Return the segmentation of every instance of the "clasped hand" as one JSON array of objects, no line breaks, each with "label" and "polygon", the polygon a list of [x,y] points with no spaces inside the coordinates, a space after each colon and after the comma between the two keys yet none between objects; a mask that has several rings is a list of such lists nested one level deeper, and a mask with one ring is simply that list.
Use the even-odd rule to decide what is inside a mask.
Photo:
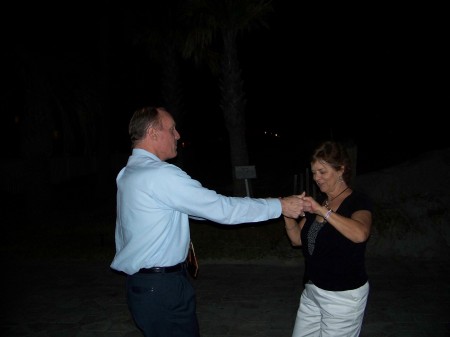
[{"label": "clasped hand", "polygon": [[281,199],[282,210],[282,214],[287,217],[292,218],[297,218],[300,216],[304,216],[306,210],[307,212],[311,211],[311,201],[306,199],[305,198],[305,192],[301,193],[303,194],[298,195],[294,195],[287,197]]}]

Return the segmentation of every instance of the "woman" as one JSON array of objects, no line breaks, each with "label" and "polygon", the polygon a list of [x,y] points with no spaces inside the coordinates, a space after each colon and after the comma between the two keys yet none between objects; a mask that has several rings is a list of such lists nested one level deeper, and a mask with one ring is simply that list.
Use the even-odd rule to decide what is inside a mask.
[{"label": "woman", "polygon": [[365,266],[365,249],[371,230],[373,206],[371,200],[364,194],[353,191],[350,185],[351,175],[351,161],[344,147],[336,142],[327,141],[323,143],[314,151],[311,161],[311,170],[313,178],[324,196],[317,201],[308,196],[303,199],[312,203],[310,211],[300,220],[284,217],[287,235],[294,246],[301,246],[305,260],[304,288],[301,297],[292,337],[310,336],[357,337],[360,333],[369,290],[369,284]]}]

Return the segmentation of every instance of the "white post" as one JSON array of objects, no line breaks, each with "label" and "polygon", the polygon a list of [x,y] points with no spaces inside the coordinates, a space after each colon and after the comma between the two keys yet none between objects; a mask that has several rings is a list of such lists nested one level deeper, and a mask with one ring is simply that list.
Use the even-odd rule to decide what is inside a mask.
[{"label": "white post", "polygon": [[248,179],[245,179],[246,192],[248,197],[250,197],[250,191],[249,186]]},{"label": "white post", "polygon": [[306,168],[305,180],[306,184],[306,193],[307,195],[311,195],[309,185],[309,170],[310,169]]}]

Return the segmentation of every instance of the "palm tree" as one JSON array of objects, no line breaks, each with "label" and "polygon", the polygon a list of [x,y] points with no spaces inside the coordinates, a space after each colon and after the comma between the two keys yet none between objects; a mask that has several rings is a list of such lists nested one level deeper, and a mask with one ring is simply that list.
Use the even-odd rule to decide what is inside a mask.
[{"label": "palm tree", "polygon": [[[245,112],[246,101],[238,53],[238,38],[243,34],[260,27],[267,27],[266,17],[273,9],[270,0],[191,0],[185,10],[190,27],[184,50],[184,57],[192,58],[198,63],[207,61],[212,71],[219,74],[219,86],[221,94],[220,106],[223,113],[226,126],[229,136],[231,167],[245,166],[249,165],[249,158],[246,137]],[[237,196],[245,195],[246,189],[243,180],[237,180],[233,169],[233,194]],[[218,46],[218,53],[211,50]]]}]

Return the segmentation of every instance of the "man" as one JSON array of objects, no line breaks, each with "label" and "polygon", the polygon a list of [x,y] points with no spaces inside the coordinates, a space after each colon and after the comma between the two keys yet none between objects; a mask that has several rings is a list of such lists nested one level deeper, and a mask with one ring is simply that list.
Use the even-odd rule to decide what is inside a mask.
[{"label": "man", "polygon": [[129,129],[133,150],[127,164],[117,176],[117,214],[115,234],[116,246],[116,254],[110,267],[128,275],[126,284],[128,305],[137,326],[146,336],[172,337],[199,337],[194,290],[187,275],[185,266],[190,240],[189,217],[206,219],[223,224],[234,224],[263,221],[284,216],[296,218],[305,211],[302,196],[292,196],[284,198],[269,198],[265,199],[230,197],[224,196],[204,187],[178,167],[165,161],[177,156],[177,142],[180,137],[173,118],[167,110],[161,107],[146,107],[135,111],[131,119]]}]

